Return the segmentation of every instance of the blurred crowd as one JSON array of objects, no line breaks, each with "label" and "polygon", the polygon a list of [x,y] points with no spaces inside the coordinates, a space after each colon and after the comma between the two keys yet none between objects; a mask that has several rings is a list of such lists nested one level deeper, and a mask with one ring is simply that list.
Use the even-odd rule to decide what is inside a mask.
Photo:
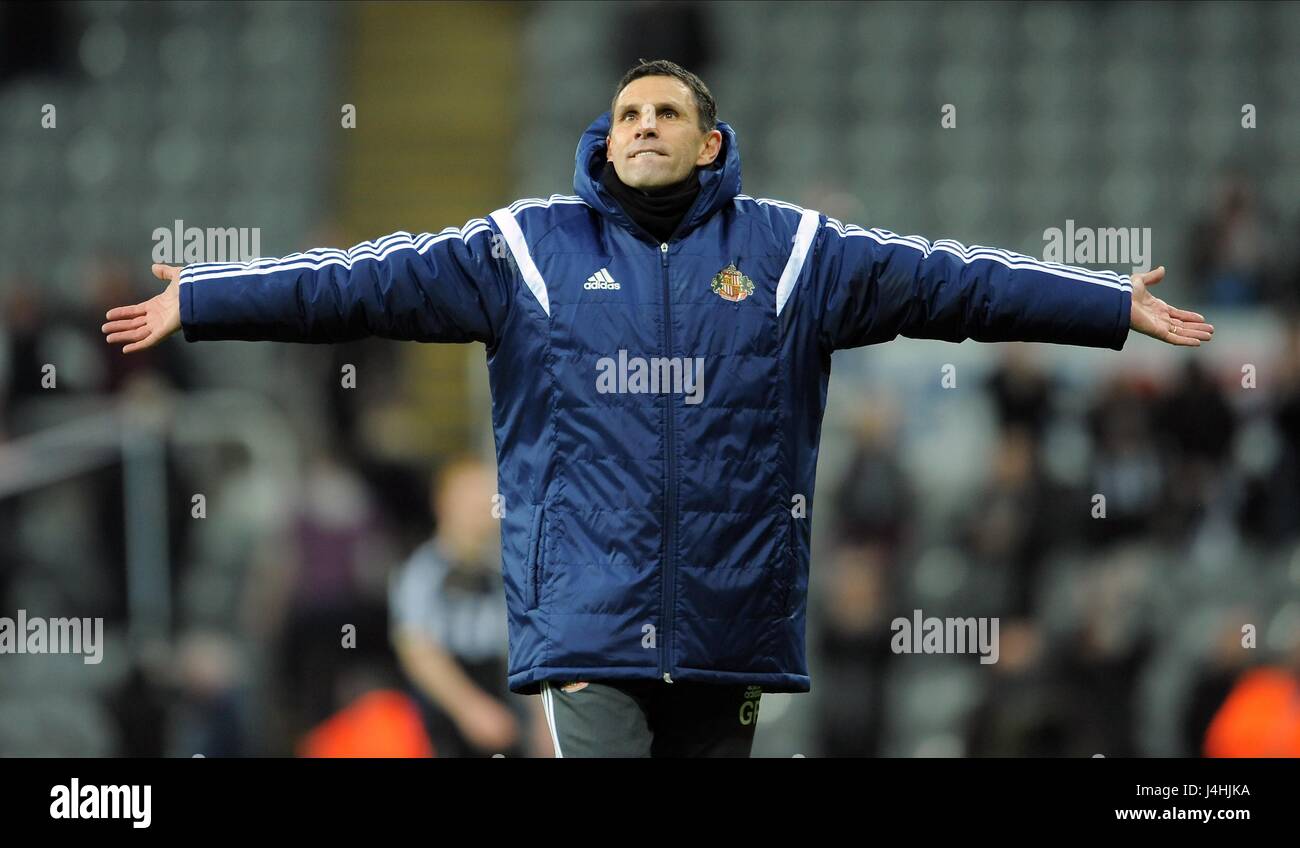
[{"label": "blurred crowd", "polygon": [[[1191,355],[1168,382],[1122,371],[1101,383],[1080,403],[1023,348],[1009,349],[981,389],[998,425],[979,485],[952,514],[922,498],[902,459],[909,438],[887,398],[871,403],[860,415],[850,462],[830,493],[831,529],[813,563],[819,622],[810,638],[820,662],[818,736],[821,755],[909,755],[928,752],[968,755],[1299,755],[1300,717],[1293,705],[1300,677],[1300,608],[1295,587],[1300,579],[1300,327],[1291,313],[1283,349],[1263,369],[1273,389],[1261,395],[1239,367],[1217,367]],[[1001,622],[1001,659],[987,669],[957,660],[894,654],[889,623],[919,608],[928,616],[996,616]],[[1274,713],[1254,703],[1230,721],[1220,714],[1233,690],[1260,668],[1276,673],[1289,689]],[[1234,735],[1238,729],[1276,721],[1278,733]],[[1217,716],[1222,720],[1216,748],[1210,733]],[[935,692],[943,692],[945,709],[933,708]]]}]

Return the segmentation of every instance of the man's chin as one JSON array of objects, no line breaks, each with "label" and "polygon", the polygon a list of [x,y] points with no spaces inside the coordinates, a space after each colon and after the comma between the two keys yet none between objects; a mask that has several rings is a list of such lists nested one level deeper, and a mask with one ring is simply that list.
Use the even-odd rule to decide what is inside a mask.
[{"label": "man's chin", "polygon": [[622,180],[627,186],[641,190],[650,190],[673,185],[685,178],[669,174],[654,172],[656,173],[630,174],[628,179]]}]

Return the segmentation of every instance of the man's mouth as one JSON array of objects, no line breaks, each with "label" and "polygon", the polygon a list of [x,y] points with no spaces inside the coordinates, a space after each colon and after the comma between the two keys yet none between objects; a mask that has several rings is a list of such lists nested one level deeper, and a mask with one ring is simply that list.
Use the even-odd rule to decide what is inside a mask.
[{"label": "man's mouth", "polygon": [[653,150],[642,150],[630,155],[629,158],[639,158],[643,156],[662,156],[666,154]]}]

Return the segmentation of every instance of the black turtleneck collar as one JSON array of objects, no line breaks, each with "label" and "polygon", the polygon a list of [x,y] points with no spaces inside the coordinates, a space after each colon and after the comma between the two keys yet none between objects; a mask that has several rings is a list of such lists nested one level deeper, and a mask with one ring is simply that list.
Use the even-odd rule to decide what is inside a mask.
[{"label": "black turtleneck collar", "polygon": [[601,176],[601,183],[633,221],[661,242],[667,242],[692,206],[700,190],[698,169],[693,169],[689,177],[677,184],[646,190],[637,189],[626,185],[619,178],[612,162],[606,161]]}]

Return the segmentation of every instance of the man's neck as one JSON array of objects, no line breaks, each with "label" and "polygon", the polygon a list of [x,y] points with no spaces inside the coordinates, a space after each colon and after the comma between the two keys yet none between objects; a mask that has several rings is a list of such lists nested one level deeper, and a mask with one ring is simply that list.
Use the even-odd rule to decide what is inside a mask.
[{"label": "man's neck", "polygon": [[634,222],[660,241],[667,241],[676,230],[694,202],[700,190],[698,169],[694,169],[683,181],[669,186],[641,189],[628,186],[618,176],[612,162],[606,162],[601,178],[602,184],[624,211]]}]

